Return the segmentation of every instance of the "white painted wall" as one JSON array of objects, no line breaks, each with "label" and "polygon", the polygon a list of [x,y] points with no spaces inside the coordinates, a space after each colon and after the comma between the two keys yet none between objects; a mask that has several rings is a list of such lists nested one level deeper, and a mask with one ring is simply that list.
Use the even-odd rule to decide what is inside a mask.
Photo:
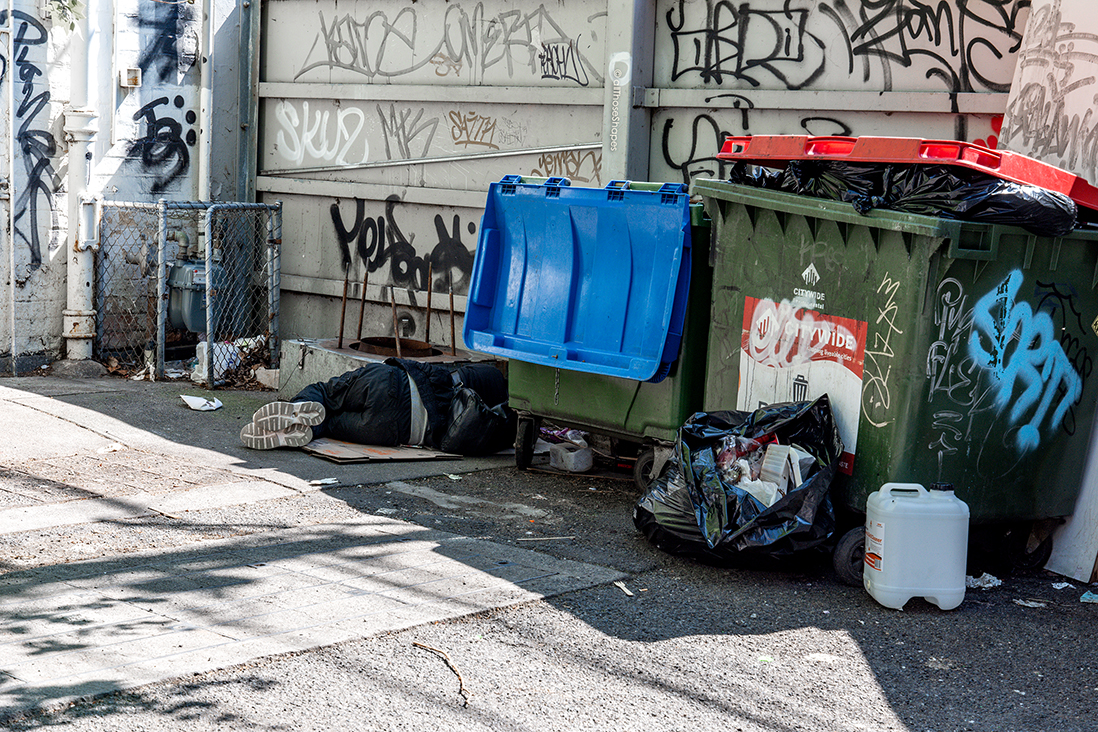
[{"label": "white painted wall", "polygon": [[[607,13],[605,4],[576,3],[452,2],[425,0],[417,2],[274,1],[266,3],[263,23],[258,188],[263,199],[284,201],[282,321],[286,337],[333,337],[337,334],[345,263],[355,299],[360,294],[364,267],[370,268],[367,296],[378,304],[370,309],[365,335],[391,334],[390,293],[415,325],[414,337],[424,337],[426,313],[403,306],[425,303],[429,266],[438,308],[453,284],[457,309],[462,311],[487,185],[507,173],[569,176],[576,182],[603,186],[601,136]],[[432,341],[449,342],[448,327],[432,326]],[[358,329],[356,315],[347,317],[348,333]]]},{"label": "white painted wall", "polygon": [[[57,193],[63,182],[65,145],[62,133],[62,103],[68,89],[67,45],[49,31],[51,22],[41,17],[35,2],[16,2],[10,20],[13,36],[0,36],[3,77],[0,81],[0,126],[4,148],[0,153],[3,179],[7,180],[9,197],[0,203],[4,218],[0,226],[0,281],[3,287],[0,313],[0,363],[9,371],[12,354],[44,354],[57,349],[65,299],[65,257],[61,251],[66,228],[64,199]],[[9,24],[9,11],[7,6],[0,8],[0,23]],[[24,363],[27,367],[38,365],[33,358]]]},{"label": "white painted wall", "polygon": [[650,176],[655,179],[688,181],[693,175],[719,176],[724,170],[713,157],[727,134],[890,135],[995,143],[1027,14],[1028,2],[975,1],[966,3],[876,2],[781,2],[770,0],[730,4],[712,0],[658,0],[656,16],[655,88],[646,91],[645,105],[652,109]]},{"label": "white painted wall", "polygon": [[[121,200],[191,199],[197,194],[196,158],[199,130],[198,88],[201,27],[201,5],[130,0],[118,3],[102,3],[114,10],[110,20],[113,31],[113,47],[110,60],[111,73],[99,75],[100,132],[96,140],[96,164],[93,170],[93,188],[111,198]],[[135,68],[141,70],[141,87],[127,88],[119,83],[119,72]],[[101,14],[101,25],[108,20]]]},{"label": "white painted wall", "polygon": [[91,31],[86,39],[48,16],[36,0],[14,0],[15,75],[7,73],[10,51],[4,38],[0,50],[5,72],[0,82],[0,130],[7,141],[13,128],[16,136],[14,161],[0,154],[0,165],[13,167],[13,196],[9,201],[15,220],[0,228],[0,278],[4,286],[0,299],[0,367],[10,372],[13,352],[23,370],[60,356],[66,273],[65,245],[72,237],[66,219],[68,145],[62,130],[72,71],[67,58],[72,44],[88,43],[89,104],[97,113],[97,132],[92,143],[88,192],[108,199],[134,201],[191,200],[199,196],[202,112],[200,105],[202,14],[204,6],[213,12],[215,120],[211,133],[210,198],[236,201],[240,174],[238,155],[241,139],[239,94],[241,5],[231,0],[212,0],[208,3],[168,3],[151,0],[88,0],[85,8]]}]

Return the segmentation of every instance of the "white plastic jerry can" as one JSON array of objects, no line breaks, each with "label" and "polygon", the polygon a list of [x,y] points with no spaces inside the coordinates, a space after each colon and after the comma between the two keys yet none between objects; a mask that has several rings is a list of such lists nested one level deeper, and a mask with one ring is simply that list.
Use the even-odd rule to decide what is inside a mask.
[{"label": "white plastic jerry can", "polygon": [[958,608],[964,597],[970,511],[967,505],[955,496],[952,484],[935,483],[929,491],[917,483],[887,483],[868,497],[867,506],[863,583],[869,594],[886,607],[900,609],[912,597],[922,597],[943,610]]}]

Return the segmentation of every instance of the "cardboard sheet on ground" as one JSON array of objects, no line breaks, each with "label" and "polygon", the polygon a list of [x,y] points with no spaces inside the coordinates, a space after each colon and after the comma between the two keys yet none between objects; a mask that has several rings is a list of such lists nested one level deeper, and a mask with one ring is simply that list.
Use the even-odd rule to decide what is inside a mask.
[{"label": "cardboard sheet on ground", "polygon": [[337,463],[385,462],[408,461],[461,460],[462,456],[425,448],[403,446],[397,447],[389,447],[365,445],[327,438],[318,438],[301,449],[306,452]]}]

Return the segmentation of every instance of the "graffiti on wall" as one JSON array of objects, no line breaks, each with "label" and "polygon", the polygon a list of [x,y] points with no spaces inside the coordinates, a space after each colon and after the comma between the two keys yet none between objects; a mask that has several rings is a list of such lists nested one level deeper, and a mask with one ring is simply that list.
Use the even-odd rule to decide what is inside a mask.
[{"label": "graffiti on wall", "polygon": [[489,70],[513,79],[520,74],[535,78],[564,79],[583,86],[602,83],[600,54],[589,58],[579,43],[579,35],[570,35],[543,4],[531,11],[505,10],[493,15],[486,11],[483,3],[470,4],[448,3],[440,23],[437,19],[438,7],[424,9],[426,20],[420,18],[420,8],[408,6],[394,12],[376,10],[363,17],[347,14],[326,18],[323,11],[318,12],[319,28],[296,79],[315,69],[343,69],[370,79],[387,80],[411,74],[432,64],[438,76],[461,76],[463,71],[473,75],[472,83],[478,83]]},{"label": "graffiti on wall", "polygon": [[[372,112],[357,106],[304,100],[280,100],[273,106],[272,152],[282,160],[297,166],[327,165],[352,167],[382,160],[396,161],[417,160],[438,155],[440,126],[449,131],[449,150],[472,153],[524,147],[529,123],[525,120],[487,113],[474,107],[442,108],[432,113],[427,108],[376,104]],[[548,152],[541,154],[530,171],[531,175],[566,176],[577,182],[600,181],[601,150]]]},{"label": "graffiti on wall", "polygon": [[575,41],[544,43],[538,53],[538,57],[541,67],[541,78],[572,81],[581,86],[589,86],[590,78],[586,70],[582,57]]},{"label": "graffiti on wall", "polygon": [[1098,37],[1091,28],[1080,28],[1062,17],[1060,3],[1034,7],[1026,35],[1026,46],[1020,55],[1018,80],[1011,92],[1001,138],[1012,149],[1055,164],[1084,177],[1093,183],[1098,182],[1098,118],[1095,114],[1094,99],[1098,92]]},{"label": "graffiti on wall", "polygon": [[432,242],[429,253],[421,256],[413,244],[416,236],[413,232],[406,235],[397,216],[403,203],[397,195],[390,195],[385,202],[384,213],[376,216],[367,215],[366,201],[354,198],[354,218],[348,225],[341,202],[332,203],[330,209],[343,269],[349,268],[355,256],[373,273],[388,265],[389,284],[414,291],[426,291],[428,284],[428,274],[432,274],[431,290],[445,292],[452,285],[455,294],[467,292],[473,264],[473,252],[463,239],[463,229],[474,246],[477,226],[472,220],[463,226],[461,217],[455,213],[449,222],[441,213],[434,216],[434,233],[420,238]]},{"label": "graffiti on wall", "polygon": [[564,151],[541,154],[531,172],[532,176],[547,177],[566,177],[574,183],[580,183],[593,187],[602,187],[601,167],[602,163],[602,154],[600,150],[580,150],[578,151]]},{"label": "graffiti on wall", "polygon": [[437,117],[426,116],[425,109],[413,110],[409,108],[397,109],[396,105],[391,104],[386,112],[379,104],[376,110],[380,118],[384,136],[387,159],[392,160],[397,159],[404,160],[427,156],[440,121]]},{"label": "graffiti on wall", "polygon": [[669,119],[664,123],[661,145],[664,161],[672,169],[678,171],[684,184],[689,185],[695,177],[727,179],[729,163],[716,159],[716,153],[721,149],[724,139],[731,133],[721,129],[720,125],[714,117],[708,114],[702,114],[696,116],[689,124],[689,132],[685,140],[680,136],[674,134],[677,120]]},{"label": "graffiti on wall", "polygon": [[[366,111],[354,106],[312,109],[308,101],[281,100],[275,107],[274,116],[278,126],[274,147],[283,159],[298,165],[308,162],[333,164],[339,166],[365,164],[371,160],[371,147],[367,133],[368,123]],[[393,103],[386,108],[379,104],[375,108],[377,125],[382,131],[386,160],[408,160],[427,156],[441,120],[428,114],[424,108],[399,107]],[[456,113],[451,113],[452,133],[455,137],[455,144],[493,146],[490,141],[495,127],[494,122],[473,114],[464,118],[464,133],[458,126]]]},{"label": "graffiti on wall", "polygon": [[957,3],[928,3],[917,0],[885,0],[819,3],[799,10],[788,4],[735,2],[707,0],[701,3],[677,0],[665,16],[673,54],[671,80],[692,79],[706,85],[731,85],[798,90],[811,88],[821,79],[838,75],[872,84],[879,92],[903,88],[896,77],[901,74],[935,80],[948,92],[1008,91],[1010,78],[1003,78],[1003,55],[1018,50],[1028,0],[969,0]]},{"label": "graffiti on wall", "polygon": [[[689,185],[695,177],[727,179],[731,163],[715,157],[728,135],[750,133],[749,111],[755,107],[748,94],[722,94],[709,97],[706,101],[724,100],[735,112],[725,112],[721,117],[726,123],[739,122],[739,130],[730,130],[731,124],[722,124],[713,113],[696,114],[692,119],[667,118],[662,126],[661,147],[663,161],[672,171],[676,171],[684,184]],[[837,118],[810,114],[799,119],[798,134],[850,136],[853,132],[851,125]]]},{"label": "graffiti on wall", "polygon": [[463,147],[467,149],[471,147],[495,150],[500,148],[494,141],[497,128],[497,120],[493,117],[485,116],[473,111],[461,112],[455,110],[449,112],[448,117],[450,124],[451,138],[455,146]]},{"label": "graffiti on wall", "polygon": [[[57,151],[56,141],[49,127],[48,111],[51,95],[44,73],[44,63],[38,63],[37,57],[44,56],[48,37],[46,29],[34,16],[21,11],[13,11],[14,31],[13,43],[14,59],[9,59],[0,54],[0,82],[14,84],[15,109],[12,121],[15,127],[16,158],[22,161],[22,175],[15,175],[14,185],[16,193],[12,204],[14,224],[12,236],[16,246],[26,246],[30,267],[37,267],[43,262],[43,241],[50,248],[49,234],[53,221],[55,192],[58,186],[52,160]],[[0,12],[0,23],[8,23],[7,9]],[[20,162],[13,161],[17,170]]]},{"label": "graffiti on wall", "polygon": [[309,101],[302,101],[299,108],[293,101],[279,101],[275,109],[275,117],[279,124],[275,147],[284,159],[299,165],[308,160],[344,165],[368,162],[370,149],[364,130],[366,120],[365,113],[357,107],[341,107],[336,110],[310,110]]},{"label": "graffiti on wall", "polygon": [[138,11],[135,21],[144,41],[144,46],[136,62],[143,74],[160,83],[175,82],[197,62],[197,39],[189,28],[194,21],[193,12],[187,4],[176,2],[138,3]]},{"label": "graffiti on wall", "polygon": [[185,4],[173,3],[143,2],[137,4],[137,12],[130,17],[137,34],[132,46],[119,49],[121,63],[135,65],[142,70],[142,85],[127,91],[120,100],[116,118],[133,124],[127,129],[124,125],[118,134],[125,139],[125,154],[144,174],[138,178],[152,195],[159,195],[180,184],[191,169],[192,149],[198,142],[198,115],[194,107],[194,91],[184,79],[198,61],[198,38],[194,11]]},{"label": "graffiti on wall", "polygon": [[[154,195],[161,193],[186,173],[190,166],[190,154],[187,147],[193,147],[197,141],[197,133],[193,126],[197,120],[196,114],[190,110],[182,111],[185,103],[182,96],[177,95],[170,101],[166,95],[155,99],[142,107],[134,114],[133,119],[143,123],[144,134],[130,143],[127,155],[140,161],[143,168],[153,176],[151,191]],[[185,123],[193,127],[185,131],[184,123],[173,117],[171,107],[182,113]]]},{"label": "graffiti on wall", "polygon": [[[674,0],[662,19],[669,57],[668,77],[678,84],[715,89],[705,100],[712,108],[700,114],[672,113],[655,127],[660,130],[666,175],[678,175],[686,185],[695,177],[726,178],[729,166],[715,157],[727,135],[769,133],[852,136],[860,125],[864,134],[881,134],[879,130],[866,131],[866,113],[805,115],[791,110],[776,121],[774,111],[756,106],[754,90],[870,89],[881,92],[911,89],[941,90],[949,93],[1009,91],[1013,55],[1019,51],[1029,0],[970,0],[960,3],[927,3],[916,0],[887,0],[807,3],[696,1]],[[999,121],[958,114],[941,121],[942,131],[911,130],[912,136],[939,136],[965,140],[976,137],[995,146]],[[1040,130],[1043,120],[1032,127]]]},{"label": "graffiti on wall", "polygon": [[[673,53],[672,81],[688,75],[697,77],[705,84],[722,85],[726,80],[737,80],[759,87],[763,75],[777,80],[788,89],[804,88],[821,75],[825,67],[824,41],[806,29],[810,10],[774,9],[753,9],[750,4],[707,0],[702,14],[691,13],[692,18],[687,18],[688,2],[680,0],[665,15],[671,38]],[[753,47],[765,48],[765,53],[753,53]]]}]

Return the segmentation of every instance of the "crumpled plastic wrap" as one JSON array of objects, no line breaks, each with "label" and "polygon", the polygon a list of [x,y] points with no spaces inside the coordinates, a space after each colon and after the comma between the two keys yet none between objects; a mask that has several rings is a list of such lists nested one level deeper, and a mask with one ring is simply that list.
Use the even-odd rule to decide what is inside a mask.
[{"label": "crumpled plastic wrap", "polygon": [[[718,412],[694,414],[680,430],[669,466],[634,507],[634,523],[656,547],[673,554],[689,556],[709,562],[722,563],[756,555],[778,558],[827,543],[835,532],[835,513],[828,494],[843,448],[826,394],[813,401],[774,404],[752,412]],[[725,479],[730,436],[794,446],[815,460],[800,486],[767,507],[754,496]]]}]

